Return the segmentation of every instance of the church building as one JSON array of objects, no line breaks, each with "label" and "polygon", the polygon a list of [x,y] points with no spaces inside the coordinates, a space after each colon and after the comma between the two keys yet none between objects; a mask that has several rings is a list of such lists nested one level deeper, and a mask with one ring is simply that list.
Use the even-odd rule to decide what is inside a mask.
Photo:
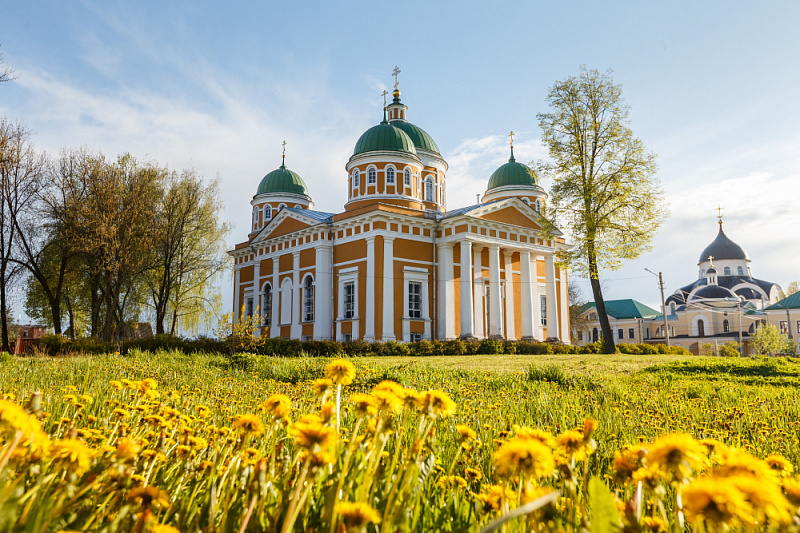
[{"label": "church building", "polygon": [[234,261],[234,322],[252,316],[258,335],[306,340],[413,341],[439,339],[558,339],[569,343],[567,272],[558,268],[554,256],[567,245],[561,235],[545,235],[541,210],[548,197],[529,167],[515,160],[512,140],[509,160],[490,176],[480,203],[448,210],[446,189],[448,180],[458,185],[458,176],[447,177],[448,165],[431,135],[407,120],[408,107],[401,102],[396,80],[392,101],[384,107],[384,119],[361,135],[346,166],[347,199],[342,213],[317,212],[305,181],[284,163],[262,179],[251,202],[252,219],[248,238],[229,252]]}]

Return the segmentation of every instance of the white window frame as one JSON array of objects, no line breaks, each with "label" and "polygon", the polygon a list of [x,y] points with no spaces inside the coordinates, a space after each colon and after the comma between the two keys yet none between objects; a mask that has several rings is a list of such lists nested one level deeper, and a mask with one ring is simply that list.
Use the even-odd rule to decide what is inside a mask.
[{"label": "white window frame", "polygon": [[265,221],[267,220],[271,220],[272,216],[272,209],[270,205],[266,204],[263,209],[264,217]]},{"label": "white window frame", "polygon": [[743,276],[744,275],[744,271],[743,267],[739,266],[738,268],[737,266],[737,275]]},{"label": "white window frame", "polygon": [[396,176],[396,172],[394,166],[387,166],[385,170],[385,181],[387,185],[395,185]]},{"label": "white window frame", "polygon": [[259,229],[258,228],[258,221],[259,209],[256,205],[253,210],[253,215],[252,224],[253,230]]},{"label": "white window frame", "polygon": [[538,199],[536,199],[535,204],[535,208],[536,212],[540,213],[542,208],[542,205],[540,200]]},{"label": "white window frame", "polygon": [[419,281],[409,281],[407,289],[409,293],[407,314],[409,318],[416,319],[422,318],[422,289],[423,283]]},{"label": "white window frame", "polygon": [[789,332],[789,321],[787,320],[780,320],[779,323],[779,329],[780,333],[784,334],[788,334]]},{"label": "white window frame", "polygon": [[260,314],[262,318],[262,325],[269,326],[271,322],[272,308],[272,299],[274,295],[270,281],[263,284],[260,294],[260,296],[262,303]]},{"label": "white window frame", "polygon": [[353,174],[352,182],[353,184],[353,189],[357,189],[356,190],[360,188],[360,173],[358,169],[354,169]]},{"label": "white window frame", "polygon": [[370,166],[367,170],[367,175],[368,179],[367,184],[368,186],[377,184],[377,171],[376,167],[372,166]]},{"label": "white window frame", "polygon": [[411,188],[412,186],[412,173],[410,168],[406,167],[403,172],[403,184],[405,188]]},{"label": "white window frame", "polygon": [[425,179],[424,192],[425,201],[432,203],[436,202],[434,190],[434,186],[432,178],[428,177],[429,178]]},{"label": "white window frame", "polygon": [[315,293],[315,282],[314,278],[311,274],[307,274],[304,278],[302,283],[303,299],[303,322],[308,323],[313,322],[315,318]]},{"label": "white window frame", "polygon": [[[359,270],[358,266],[340,270],[338,278],[339,289],[338,320],[345,320],[350,321],[359,319],[359,311],[358,307],[359,297],[359,285],[358,280]],[[345,317],[345,284],[353,283],[353,312],[351,317]]]},{"label": "white window frame", "polygon": [[541,325],[545,327],[547,326],[547,300],[546,295],[540,295],[540,309]]},{"label": "white window frame", "polygon": [[628,330],[628,339],[634,339],[634,341],[636,337],[635,332],[635,328],[631,327],[629,327]]},{"label": "white window frame", "polygon": [[280,290],[280,318],[279,323],[282,325],[290,325],[292,321],[292,282],[291,277],[285,277],[281,283]]},{"label": "white window frame", "polygon": [[[420,267],[404,266],[403,271],[403,340],[407,342],[411,341],[410,323],[413,321],[425,323],[422,339],[430,340],[431,336],[430,326],[431,322],[429,304],[429,285],[430,273],[428,269]],[[410,297],[409,284],[412,282],[417,282],[421,284],[421,317],[410,317]]]},{"label": "white window frame", "polygon": [[728,276],[732,275],[731,267],[727,266],[725,267],[724,268],[723,274],[724,276]]}]

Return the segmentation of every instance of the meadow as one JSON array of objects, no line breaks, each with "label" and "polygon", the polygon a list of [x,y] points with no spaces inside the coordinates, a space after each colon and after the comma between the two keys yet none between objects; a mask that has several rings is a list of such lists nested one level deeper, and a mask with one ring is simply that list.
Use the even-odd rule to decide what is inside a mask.
[{"label": "meadow", "polygon": [[231,357],[162,351],[83,357],[5,359],[0,368],[0,531],[331,531],[619,531],[784,531],[797,529],[800,482],[793,474],[800,457],[799,363],[791,359],[734,359],[647,355],[518,356],[360,359],[276,358],[246,354]]}]

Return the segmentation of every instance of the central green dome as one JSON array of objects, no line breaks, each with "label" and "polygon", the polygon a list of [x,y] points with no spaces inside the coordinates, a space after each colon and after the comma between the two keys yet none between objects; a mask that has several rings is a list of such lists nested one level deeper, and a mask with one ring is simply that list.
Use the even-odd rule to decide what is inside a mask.
[{"label": "central green dome", "polygon": [[439,154],[439,150],[438,147],[429,134],[417,126],[408,122],[402,121],[394,121],[390,124],[404,131],[412,140],[416,148]]},{"label": "central green dome", "polygon": [[288,169],[282,163],[281,167],[269,173],[261,180],[256,195],[275,193],[288,193],[309,196],[306,185],[300,176],[294,172]]},{"label": "central green dome", "polygon": [[366,152],[384,150],[408,153],[416,155],[414,143],[409,135],[401,129],[384,121],[368,130],[360,137],[355,146],[354,155]]},{"label": "central green dome", "polygon": [[511,156],[508,163],[501,166],[491,175],[487,190],[489,190],[500,187],[511,186],[536,186],[536,181],[529,167],[516,161],[513,155],[513,147],[512,149]]}]

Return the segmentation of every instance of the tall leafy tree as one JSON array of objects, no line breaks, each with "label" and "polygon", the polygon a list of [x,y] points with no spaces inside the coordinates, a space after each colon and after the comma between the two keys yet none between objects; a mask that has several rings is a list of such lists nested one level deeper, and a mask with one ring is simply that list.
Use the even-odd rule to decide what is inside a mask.
[{"label": "tall leafy tree", "polygon": [[651,248],[651,239],[667,215],[667,209],[656,173],[656,156],[645,147],[628,126],[629,108],[623,99],[621,85],[615,84],[610,71],[602,72],[581,67],[580,74],[554,83],[547,98],[550,110],[537,116],[543,133],[543,141],[549,152],[550,162],[535,164],[538,174],[553,179],[547,211],[549,218],[564,224],[574,246],[559,259],[578,274],[589,278],[602,330],[606,353],[614,353],[615,347],[602,292],[600,274],[602,270],[614,270],[620,268],[625,260],[634,259]]}]

